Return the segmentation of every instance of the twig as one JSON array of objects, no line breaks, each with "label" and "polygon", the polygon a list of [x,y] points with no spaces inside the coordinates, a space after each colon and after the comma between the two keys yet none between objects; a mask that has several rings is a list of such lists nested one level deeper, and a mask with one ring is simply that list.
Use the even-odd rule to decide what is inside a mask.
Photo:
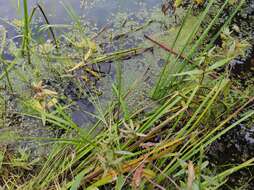
[{"label": "twig", "polygon": [[[144,35],[144,37],[157,45],[166,51],[173,54],[173,55],[178,56],[183,59],[188,61],[190,63],[194,65],[195,65],[193,61],[189,60],[185,55],[181,54],[180,54],[171,48],[167,47],[166,45],[161,43],[157,41],[151,37],[147,35]],[[219,77],[214,73],[209,73],[209,76],[213,78],[213,79],[217,79]]]},{"label": "twig", "polygon": [[165,177],[173,184],[174,184],[177,190],[178,190],[182,189],[177,185],[175,181],[167,175],[163,173],[163,171],[155,165],[153,163],[152,166],[156,169]]},{"label": "twig", "polygon": [[146,178],[149,182],[159,189],[162,190],[167,190],[165,188],[160,185],[156,183],[152,180],[148,178]]},{"label": "twig", "polygon": [[152,138],[155,134],[159,133],[161,129],[165,126],[176,117],[183,112],[186,111],[187,107],[183,107],[183,108],[179,110],[176,114],[168,118],[164,121],[152,129],[150,131],[146,136],[141,138],[134,143],[134,144],[130,146],[130,150],[134,149],[135,148],[142,143]]},{"label": "twig", "polygon": [[94,40],[96,38],[108,29],[108,27],[113,23],[107,23],[106,25],[101,28],[99,32],[94,35],[91,39]]},{"label": "twig", "polygon": [[136,56],[141,54],[152,49],[152,47],[149,47],[145,48],[133,48],[117,52],[115,52],[100,56],[92,60],[91,61],[90,63],[82,62],[76,65],[76,66],[66,72],[71,72],[79,69],[88,65],[98,64],[103,62],[107,62],[117,60],[123,60],[129,58],[133,56]]},{"label": "twig", "polygon": [[187,60],[189,63],[194,64],[194,63],[185,56],[184,55],[177,52],[171,48],[167,47],[166,45],[159,42],[153,38],[145,34],[144,37],[160,47],[161,48],[170,53],[176,56],[178,56],[183,59]]},{"label": "twig", "polygon": [[145,23],[145,24],[133,29],[131,29],[126,32],[121,33],[113,37],[113,40],[117,40],[123,37],[127,37],[128,35],[129,34],[135,32],[137,32],[143,29],[153,23],[153,20],[150,20]]}]

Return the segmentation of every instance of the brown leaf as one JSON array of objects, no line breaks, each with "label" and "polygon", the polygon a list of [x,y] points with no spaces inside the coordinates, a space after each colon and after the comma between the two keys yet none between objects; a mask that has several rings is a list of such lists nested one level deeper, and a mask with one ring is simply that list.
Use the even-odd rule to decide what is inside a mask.
[{"label": "brown leaf", "polygon": [[34,83],[32,84],[32,88],[35,93],[38,93],[42,91],[43,89],[42,83],[44,82],[40,81],[38,83]]},{"label": "brown leaf", "polygon": [[142,163],[136,170],[133,176],[132,183],[134,189],[138,189],[141,183],[144,170],[144,163]]},{"label": "brown leaf", "polygon": [[151,147],[153,147],[157,144],[152,142],[148,142],[146,143],[142,143],[140,146],[141,148],[148,149]]},{"label": "brown leaf", "polygon": [[192,161],[189,161],[188,166],[188,175],[187,188],[188,190],[192,190],[193,183],[195,179],[195,171],[194,166]]},{"label": "brown leaf", "polygon": [[161,7],[161,11],[162,11],[164,15],[167,15],[167,11],[169,10],[170,6],[169,2],[164,2],[166,3],[163,3]]},{"label": "brown leaf", "polygon": [[195,3],[199,5],[202,5],[204,2],[204,0],[194,0]]}]

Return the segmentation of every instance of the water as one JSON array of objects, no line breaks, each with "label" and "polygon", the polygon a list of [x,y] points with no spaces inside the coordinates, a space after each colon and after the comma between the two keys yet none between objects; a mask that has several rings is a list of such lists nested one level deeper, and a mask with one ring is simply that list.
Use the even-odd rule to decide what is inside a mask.
[{"label": "water", "polygon": [[[67,12],[64,8],[63,4],[71,6],[77,15],[78,15],[84,20],[92,25],[100,27],[111,21],[115,14],[119,12],[132,13],[137,13],[144,10],[147,10],[159,5],[161,2],[158,0],[103,0],[69,0],[71,1],[63,0],[45,0],[41,1],[35,0],[28,0],[29,6],[30,11],[36,4],[38,2],[42,5],[47,16],[52,24],[68,24],[72,21],[68,16]],[[7,28],[11,36],[15,34],[12,27],[4,21],[11,21],[14,19],[18,19],[22,18],[22,10],[18,10],[17,0],[0,0],[0,24]],[[37,13],[37,18],[40,13]],[[22,6],[22,0],[21,2],[21,8]]]}]

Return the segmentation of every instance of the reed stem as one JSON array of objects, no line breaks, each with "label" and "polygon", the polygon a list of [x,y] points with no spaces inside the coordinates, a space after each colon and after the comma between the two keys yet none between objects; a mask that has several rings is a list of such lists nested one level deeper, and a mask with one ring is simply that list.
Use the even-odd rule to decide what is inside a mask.
[{"label": "reed stem", "polygon": [[27,60],[29,64],[31,64],[30,49],[30,35],[29,18],[28,11],[27,0],[23,0],[24,17],[24,29],[23,46],[23,53],[26,52],[27,56]]}]

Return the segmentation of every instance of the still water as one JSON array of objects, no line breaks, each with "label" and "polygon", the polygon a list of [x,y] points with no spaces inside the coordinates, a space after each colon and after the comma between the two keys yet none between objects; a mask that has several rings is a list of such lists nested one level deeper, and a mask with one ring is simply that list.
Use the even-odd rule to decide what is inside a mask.
[{"label": "still water", "polygon": [[[42,6],[47,16],[52,24],[69,24],[71,21],[63,5],[71,6],[77,15],[87,22],[98,27],[104,25],[108,22],[113,19],[115,14],[121,12],[130,13],[130,12],[134,14],[141,11],[147,11],[159,5],[163,1],[159,0],[38,0],[28,0],[30,12],[37,2]],[[22,17],[22,8],[19,8],[18,0],[0,0],[0,25],[4,25],[9,31],[13,30],[6,23],[7,20],[10,21],[14,19],[18,19]],[[20,2],[20,7],[22,7],[22,0]],[[37,17],[39,15],[37,12]]]}]

